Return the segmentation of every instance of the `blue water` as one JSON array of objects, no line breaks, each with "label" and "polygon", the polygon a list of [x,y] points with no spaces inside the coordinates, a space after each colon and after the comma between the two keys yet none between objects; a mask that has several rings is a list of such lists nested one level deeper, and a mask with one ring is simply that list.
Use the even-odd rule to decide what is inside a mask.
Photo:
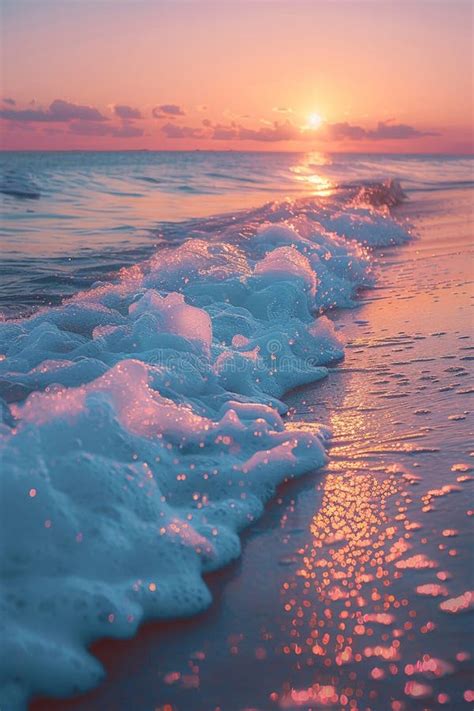
[{"label": "blue water", "polygon": [[163,241],[187,232],[191,219],[255,207],[272,200],[305,195],[323,196],[344,186],[395,178],[399,179],[406,192],[446,189],[473,184],[473,157],[429,155],[422,156],[404,155],[204,152],[143,152],[7,152],[0,155],[0,190],[3,216],[1,232],[3,252],[0,270],[0,310],[6,315],[24,313],[37,305],[55,303],[102,278],[109,278],[119,269],[142,259]]},{"label": "blue water", "polygon": [[[54,302],[99,279],[96,288],[78,294],[56,308],[43,308],[29,317],[0,322],[0,468],[2,472],[3,670],[0,676],[0,706],[25,709],[28,697],[41,694],[65,697],[98,685],[104,670],[88,652],[89,642],[135,635],[141,622],[195,615],[212,602],[203,575],[227,564],[241,553],[238,533],[262,515],[264,504],[282,481],[311,472],[325,464],[329,430],[318,422],[325,405],[319,391],[291,422],[283,394],[339,373],[328,387],[336,408],[330,410],[336,452],[333,473],[352,476],[326,493],[329,505],[318,532],[327,543],[348,545],[341,569],[332,547],[335,573],[328,601],[321,597],[326,581],[310,597],[305,583],[319,566],[314,522],[308,526],[308,572],[300,598],[310,627],[320,602],[339,626],[327,684],[335,685],[333,661],[360,636],[358,607],[380,614],[387,581],[395,597],[389,628],[357,642],[366,658],[365,677],[352,668],[339,688],[354,688],[371,706],[374,656],[413,666],[426,650],[438,656],[440,644],[429,648],[414,623],[398,614],[414,594],[428,594],[438,583],[425,576],[425,586],[415,589],[412,574],[437,568],[436,554],[454,581],[434,600],[430,620],[453,614],[473,604],[464,571],[465,504],[439,505],[438,529],[435,499],[456,492],[457,502],[464,502],[461,485],[472,479],[462,426],[468,415],[467,249],[454,249],[461,274],[446,261],[453,240],[464,240],[472,162],[458,158],[289,155],[289,154],[5,154],[3,175],[5,258],[3,262],[3,309],[8,317]],[[392,262],[396,277],[379,282],[372,302],[381,307],[353,323],[346,368],[335,367],[345,354],[340,308],[355,307],[359,292],[377,284],[376,249],[401,245]],[[389,208],[401,201],[398,178],[410,198],[413,215],[425,202],[439,206],[436,219],[426,227],[431,240],[413,244],[412,259],[401,256],[401,246],[413,243],[406,223],[409,204],[389,215]],[[434,686],[384,681],[384,699],[403,694],[417,701],[434,693]],[[282,709],[307,696],[301,675],[288,695],[285,671],[277,674]],[[465,659],[465,638],[434,664],[442,676]],[[413,259],[427,248],[433,258],[433,238],[449,240],[449,249],[437,259]],[[414,501],[416,518],[433,509],[424,528],[404,515]],[[356,605],[341,626],[337,601]],[[409,618],[429,605],[410,601]],[[311,628],[302,634],[314,659]],[[406,490],[413,482],[422,493],[418,500]],[[400,636],[420,644],[401,650]],[[460,535],[454,550],[442,539]],[[436,455],[425,461],[426,481],[419,454]],[[365,412],[382,426],[370,428]],[[419,458],[406,467],[400,456]],[[447,628],[458,634],[463,621]]]}]

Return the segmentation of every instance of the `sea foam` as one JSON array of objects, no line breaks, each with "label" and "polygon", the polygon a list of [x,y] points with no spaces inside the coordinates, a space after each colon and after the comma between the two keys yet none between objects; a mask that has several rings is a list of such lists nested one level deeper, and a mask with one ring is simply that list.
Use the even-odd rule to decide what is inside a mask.
[{"label": "sea foam", "polygon": [[264,504],[281,482],[319,467],[326,461],[325,446],[330,433],[322,424],[292,429],[285,428],[283,394],[291,388],[326,377],[328,364],[343,357],[343,345],[332,321],[323,312],[335,307],[352,307],[358,290],[375,282],[369,247],[396,244],[409,238],[405,229],[389,217],[386,206],[366,206],[350,195],[326,200],[283,201],[225,219],[215,218],[193,225],[189,238],[162,248],[147,261],[122,271],[114,283],[101,283],[54,308],[44,309],[29,317],[0,323],[1,462],[2,484],[1,506],[2,636],[1,709],[23,708],[31,695],[69,696],[98,684],[104,670],[86,648],[99,637],[131,637],[144,620],[193,615],[210,604],[211,596],[202,576],[236,558],[240,552],[239,532],[262,514]]}]

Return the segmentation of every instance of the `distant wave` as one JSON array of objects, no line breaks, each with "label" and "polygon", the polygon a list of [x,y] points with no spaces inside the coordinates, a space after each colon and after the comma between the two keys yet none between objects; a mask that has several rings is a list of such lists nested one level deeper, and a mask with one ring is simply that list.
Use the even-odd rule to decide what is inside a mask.
[{"label": "distant wave", "polygon": [[452,190],[457,190],[455,189],[474,187],[474,180],[456,180],[452,181],[444,181],[433,183],[425,183],[418,187],[414,186],[410,188],[410,192],[428,192]]},{"label": "distant wave", "polygon": [[6,173],[0,180],[0,193],[11,196],[20,200],[37,200],[41,197],[41,193],[35,182],[27,176],[23,175],[19,175],[12,173]]},{"label": "distant wave", "polygon": [[255,184],[259,184],[259,180],[247,177],[233,175],[229,173],[213,172],[206,173],[207,177],[241,182],[248,183],[255,185]]}]

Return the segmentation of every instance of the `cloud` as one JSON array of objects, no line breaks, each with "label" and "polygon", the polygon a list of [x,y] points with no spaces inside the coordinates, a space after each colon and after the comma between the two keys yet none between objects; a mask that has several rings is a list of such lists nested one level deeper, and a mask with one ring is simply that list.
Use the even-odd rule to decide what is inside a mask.
[{"label": "cloud", "polygon": [[424,136],[434,136],[439,135],[439,133],[433,132],[426,132],[420,131],[410,125],[402,124],[394,124],[390,122],[378,122],[376,130],[367,131],[367,137],[372,140],[389,139],[400,140]]},{"label": "cloud", "polygon": [[130,138],[139,137],[144,135],[144,130],[135,126],[127,121],[118,126],[97,122],[79,120],[71,123],[69,128],[70,132],[76,135],[87,136],[108,136],[120,138]]},{"label": "cloud", "polygon": [[107,121],[106,117],[101,114],[98,109],[90,106],[76,104],[57,99],[52,102],[47,110],[41,109],[0,109],[0,118],[14,121],[37,122],[67,122],[75,120],[86,121]]},{"label": "cloud", "polygon": [[94,107],[84,105],[80,105],[57,99],[50,104],[49,112],[54,118],[54,120],[67,122],[72,120],[93,121],[103,121],[107,119]]},{"label": "cloud", "polygon": [[293,113],[293,111],[291,108],[285,107],[274,107],[273,110],[274,112],[287,114],[289,113]]},{"label": "cloud", "polygon": [[267,142],[275,142],[297,140],[301,139],[301,130],[295,126],[289,121],[282,123],[275,122],[272,126],[264,126],[257,129],[249,129],[239,125],[239,140],[247,140]]},{"label": "cloud", "polygon": [[235,122],[228,124],[213,123],[208,119],[204,119],[202,122],[203,129],[186,126],[182,126],[170,123],[164,125],[161,130],[169,138],[173,139],[196,138],[206,138],[217,141],[226,140],[247,140],[265,142],[273,142],[293,140],[297,140],[301,138],[301,131],[288,121],[281,123],[275,122],[267,126],[260,127],[257,129],[248,128]]},{"label": "cloud", "polygon": [[[198,127],[180,125],[173,120],[185,115],[183,108],[176,104],[163,104],[154,108],[152,114],[156,118],[169,120],[160,129],[168,139],[207,139],[213,141],[243,141],[269,143],[296,141],[321,141],[330,142],[359,141],[406,140],[440,134],[433,132],[420,130],[408,124],[396,123],[391,119],[379,122],[371,129],[345,122],[325,123],[317,128],[296,126],[289,118],[281,121],[261,121],[262,125],[255,127],[249,126],[240,116],[225,123],[215,123],[208,119],[203,119]],[[2,101],[7,105],[0,109],[0,118],[9,121],[11,126],[29,128],[33,123],[68,124],[70,133],[85,136],[108,136],[120,138],[133,138],[143,136],[144,130],[136,126],[134,121],[144,117],[139,109],[123,104],[113,105],[113,114],[121,120],[119,124],[112,122],[95,107],[56,99],[45,109],[34,105],[27,108],[18,108],[14,99],[4,97]],[[274,111],[284,114],[291,114],[291,108],[275,106]]]},{"label": "cloud", "polygon": [[187,126],[181,126],[169,123],[162,127],[162,132],[169,138],[177,139],[188,138],[206,138],[217,141],[226,140],[246,140],[264,142],[274,142],[294,140],[298,140],[302,138],[301,130],[288,121],[281,123],[275,122],[267,126],[260,127],[256,129],[248,128],[239,123],[233,122],[229,124],[214,124],[208,119],[204,119],[202,122],[204,129],[195,128]]},{"label": "cloud", "polygon": [[134,108],[127,105],[115,105],[113,108],[114,114],[120,118],[125,120],[130,119],[139,119],[144,118],[139,110]]},{"label": "cloud", "polygon": [[233,121],[227,124],[214,123],[209,119],[203,119],[201,123],[203,128],[197,128],[167,123],[162,127],[162,131],[168,138],[175,139],[195,138],[219,141],[249,141],[273,143],[288,141],[324,141],[331,142],[352,141],[401,140],[427,136],[439,135],[432,132],[425,132],[404,124],[395,124],[389,121],[378,123],[375,129],[369,129],[346,122],[326,123],[318,129],[297,126],[288,120],[281,122],[276,121],[272,123],[268,122],[257,128],[250,128],[240,123]]},{"label": "cloud", "polygon": [[0,118],[17,122],[49,122],[52,120],[50,115],[46,112],[42,110],[22,109],[24,110],[8,109],[0,109]]},{"label": "cloud", "polygon": [[[319,134],[326,140],[334,141],[351,140],[360,140],[367,137],[367,133],[365,129],[356,125],[352,125],[347,122],[338,122],[340,123],[324,124],[321,130],[319,130]],[[313,138],[315,131],[310,132]]]},{"label": "cloud", "polygon": [[167,124],[161,129],[168,138],[178,139],[185,138],[205,138],[217,141],[228,141],[232,140],[243,141],[274,142],[297,140],[303,140],[316,137],[313,131],[310,135],[287,120],[281,123],[276,121],[257,128],[250,128],[234,121],[228,124],[215,123],[205,118],[202,122],[204,129],[198,129],[187,126],[179,126],[172,124]]},{"label": "cloud", "polygon": [[435,136],[439,133],[421,131],[412,126],[404,124],[395,124],[390,121],[379,121],[376,128],[371,130],[356,125],[352,125],[346,122],[340,123],[327,124],[323,126],[320,132],[322,137],[326,140],[338,141],[349,140],[402,140],[427,136]]},{"label": "cloud", "polygon": [[200,139],[205,137],[205,133],[202,129],[198,128],[189,127],[176,125],[177,124],[168,123],[161,127],[161,130],[167,138],[175,139],[192,138],[196,138]]},{"label": "cloud", "polygon": [[152,116],[158,119],[169,118],[175,118],[179,116],[184,116],[185,114],[184,110],[179,105],[173,104],[164,104],[154,108],[152,111]]},{"label": "cloud", "polygon": [[227,125],[219,124],[213,125],[210,122],[210,127],[213,129],[209,137],[215,140],[234,140],[239,139],[239,131],[240,127],[235,124]]},{"label": "cloud", "polygon": [[[107,136],[119,138],[136,138],[144,135],[144,130],[136,126],[131,119],[142,118],[138,110],[126,105],[114,105],[114,113],[122,120],[118,124],[112,122],[95,107],[72,103],[64,100],[56,99],[51,103],[47,109],[39,108],[29,108],[25,109],[7,108],[0,109],[0,118],[10,121],[10,126],[26,128],[31,128],[33,123],[64,124],[69,127],[69,133],[82,136],[101,137]],[[51,135],[57,130],[54,126],[43,131]]]}]

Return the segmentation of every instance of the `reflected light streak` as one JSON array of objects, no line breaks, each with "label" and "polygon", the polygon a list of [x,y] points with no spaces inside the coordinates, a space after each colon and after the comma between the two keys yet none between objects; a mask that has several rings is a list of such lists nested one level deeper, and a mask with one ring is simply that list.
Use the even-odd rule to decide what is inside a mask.
[{"label": "reflected light streak", "polygon": [[315,168],[330,164],[330,159],[319,153],[311,153],[305,156],[303,162],[291,167],[290,171],[294,174],[295,180],[303,184],[310,194],[320,197],[326,197],[332,195],[336,187],[328,178],[321,174],[322,173]]},{"label": "reflected light streak", "polygon": [[[330,425],[335,437],[335,444],[322,487],[322,500],[310,523],[311,541],[299,550],[301,564],[297,572],[282,584],[282,602],[286,616],[284,654],[294,658],[295,669],[314,668],[314,686],[296,689],[289,682],[283,683],[279,701],[280,708],[340,706],[351,709],[380,708],[384,700],[379,681],[400,678],[397,687],[405,701],[395,701],[391,708],[403,708],[407,698],[424,698],[432,688],[408,678],[413,673],[441,675],[452,670],[449,663],[425,655],[417,665],[405,667],[400,661],[410,652],[404,648],[418,631],[424,636],[436,628],[431,620],[417,621],[421,610],[413,608],[413,601],[403,595],[397,581],[421,569],[429,572],[439,564],[422,554],[413,554],[411,541],[421,525],[408,519],[408,505],[411,501],[407,486],[418,482],[419,476],[412,481],[404,466],[385,455],[385,448],[393,434],[390,422],[370,406],[372,402],[369,391],[348,389],[341,407],[332,413]],[[446,612],[470,606],[466,595],[454,600],[441,602],[441,609]],[[446,594],[444,587],[429,583],[418,588],[418,595]],[[397,449],[389,448],[386,454],[398,456]],[[361,432],[368,433],[371,439],[361,437]],[[381,453],[374,462],[374,451]]]}]

